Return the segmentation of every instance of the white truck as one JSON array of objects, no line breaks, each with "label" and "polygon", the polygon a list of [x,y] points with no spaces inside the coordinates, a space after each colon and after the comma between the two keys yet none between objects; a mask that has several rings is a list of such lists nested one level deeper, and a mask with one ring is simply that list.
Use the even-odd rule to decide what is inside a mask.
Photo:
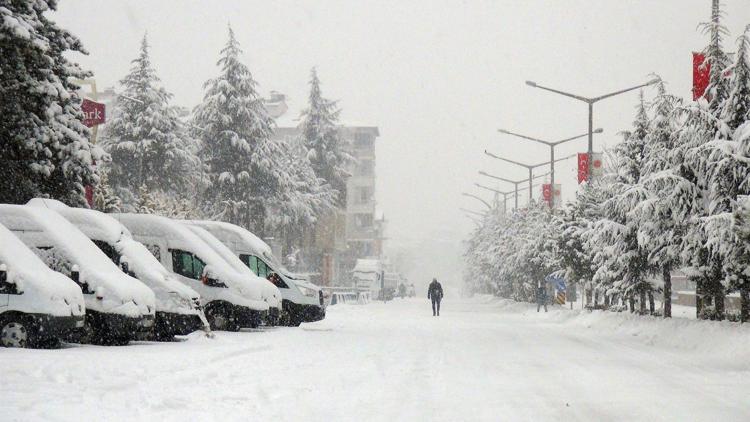
[{"label": "white truck", "polygon": [[260,287],[248,281],[235,271],[209,246],[183,223],[164,217],[155,215],[118,213],[111,215],[126,227],[131,233],[134,239],[143,244],[166,269],[176,274],[178,280],[198,292],[201,298],[201,304],[211,328],[215,330],[236,331],[243,327],[257,327],[266,316],[270,307],[262,299]]},{"label": "white truck", "polygon": [[142,244],[134,240],[131,234],[121,223],[111,216],[95,210],[70,207],[56,200],[34,198],[27,205],[50,209],[62,216],[82,232],[124,272],[140,280],[154,292],[156,300],[156,316],[153,334],[155,340],[170,340],[176,335],[185,335],[200,329],[208,329],[208,324],[200,306],[200,296],[196,291],[177,280],[174,274],[166,270]]},{"label": "white truck", "polygon": [[304,280],[295,279],[294,275],[285,270],[273,254],[270,246],[252,233],[241,227],[229,223],[213,221],[191,221],[191,223],[205,229],[218,239],[254,273],[263,278],[267,278],[278,287],[282,295],[282,304],[281,325],[297,326],[304,322],[311,322],[324,319],[326,310],[321,289],[317,286]]},{"label": "white truck", "polygon": [[277,325],[282,311],[282,296],[280,291],[274,284],[267,280],[259,277],[248,268],[222,243],[207,231],[200,227],[192,225],[187,226],[218,254],[236,271],[241,274],[249,281],[260,286],[262,299],[269,305],[269,312],[265,320],[265,324],[271,326]]},{"label": "white truck", "polygon": [[0,344],[5,347],[51,347],[56,345],[73,331],[84,327],[85,303],[81,291],[75,283],[63,275],[50,269],[19,239],[8,229],[0,224]]},{"label": "white truck", "polygon": [[86,310],[85,324],[77,340],[109,345],[126,344],[130,341],[147,337],[153,328],[156,307],[154,293],[140,281],[125,274],[82,233],[60,215],[47,209],[25,205],[0,204],[0,222],[41,258],[50,269],[61,273],[73,280],[79,286],[84,298]]}]

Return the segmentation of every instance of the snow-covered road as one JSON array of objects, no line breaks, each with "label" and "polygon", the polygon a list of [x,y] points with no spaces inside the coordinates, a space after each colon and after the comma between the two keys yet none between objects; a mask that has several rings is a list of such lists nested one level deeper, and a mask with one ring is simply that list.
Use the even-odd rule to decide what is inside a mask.
[{"label": "snow-covered road", "polygon": [[238,333],[219,333],[214,340],[195,335],[181,343],[141,343],[125,347],[74,346],[63,350],[0,350],[0,420],[376,420],[447,420],[592,420],[750,420],[750,364],[713,359],[704,353],[654,344],[629,334],[592,330],[578,324],[562,323],[553,312],[547,315],[529,312],[525,305],[501,306],[495,302],[445,300],[443,316],[432,318],[428,301],[415,299],[381,304],[331,307],[326,321],[295,328],[284,328]]}]

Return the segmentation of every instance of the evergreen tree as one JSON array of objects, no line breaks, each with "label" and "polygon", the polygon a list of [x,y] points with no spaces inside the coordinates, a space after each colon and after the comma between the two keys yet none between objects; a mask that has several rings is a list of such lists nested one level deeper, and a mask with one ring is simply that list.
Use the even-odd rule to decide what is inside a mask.
[{"label": "evergreen tree", "polygon": [[195,124],[203,129],[200,133],[203,143],[201,154],[208,169],[210,184],[207,196],[213,208],[213,215],[247,228],[262,237],[267,227],[266,220],[269,215],[269,203],[282,197],[293,182],[285,163],[286,148],[281,141],[271,139],[274,124],[256,90],[257,84],[247,67],[239,61],[241,50],[231,28],[229,28],[229,39],[217,64],[221,69],[219,76],[206,82],[203,102],[195,108]]},{"label": "evergreen tree", "polygon": [[331,185],[338,192],[337,204],[342,208],[346,202],[346,180],[350,175],[346,167],[354,160],[345,150],[345,143],[339,132],[338,121],[340,112],[335,101],[329,100],[322,96],[319,79],[315,67],[311,71],[310,83],[310,91],[308,99],[308,108],[302,112],[300,127],[302,144],[308,149],[308,158],[312,165],[316,175]]},{"label": "evergreen tree", "polygon": [[100,181],[94,193],[94,209],[107,213],[117,213],[122,211],[121,207],[122,203],[121,199],[114,193],[109,183],[108,174],[104,171],[100,171]]},{"label": "evergreen tree", "polygon": [[624,141],[616,146],[614,154],[617,165],[615,180],[612,186],[613,196],[602,204],[602,218],[595,223],[595,233],[592,233],[592,249],[595,253],[595,261],[599,267],[593,279],[608,295],[626,296],[629,300],[632,312],[636,293],[640,296],[640,312],[645,313],[646,295],[649,299],[650,313],[654,313],[653,288],[647,277],[649,270],[647,251],[638,243],[638,234],[639,222],[632,212],[638,204],[647,198],[647,192],[639,183],[644,159],[645,141],[648,134],[649,119],[646,110],[645,102],[641,93],[632,132],[626,132]]},{"label": "evergreen tree", "polygon": [[90,75],[64,57],[67,52],[86,53],[78,39],[48,19],[44,14],[57,9],[56,0],[3,1],[0,11],[0,116],[0,203],[24,203],[35,196],[48,196],[75,206],[84,206],[84,185],[96,185],[98,178],[93,162],[105,159],[103,152],[89,143],[89,130],[82,124],[81,99],[76,93],[78,87],[70,80]]},{"label": "evergreen tree", "polygon": [[159,190],[176,195],[184,192],[194,179],[193,173],[198,164],[194,151],[193,141],[189,136],[178,119],[175,108],[169,105],[171,95],[162,87],[149,58],[147,37],[143,36],[139,56],[133,60],[131,70],[120,82],[124,91],[119,97],[113,118],[106,127],[104,147],[112,157],[109,172],[111,184],[119,190],[134,192],[143,184],[150,190]]},{"label": "evergreen tree", "polygon": [[665,84],[661,79],[657,86],[658,93],[652,105],[654,115],[650,122],[645,141],[643,165],[640,183],[647,192],[647,197],[636,206],[634,216],[638,222],[638,244],[648,252],[648,261],[651,266],[659,270],[663,285],[664,318],[671,317],[671,272],[680,265],[680,245],[689,215],[679,214],[685,208],[673,208],[672,204],[683,196],[681,191],[672,189],[676,184],[670,171],[673,165],[670,161],[669,156],[675,145],[675,131],[680,124],[674,111],[680,104],[680,100],[666,92]]}]

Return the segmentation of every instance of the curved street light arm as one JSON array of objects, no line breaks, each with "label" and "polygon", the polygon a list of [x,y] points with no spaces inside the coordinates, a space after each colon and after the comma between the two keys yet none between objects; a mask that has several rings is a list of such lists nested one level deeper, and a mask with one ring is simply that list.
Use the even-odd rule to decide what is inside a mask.
[{"label": "curved street light arm", "polygon": [[474,211],[464,208],[458,208],[462,211],[479,216],[483,217],[486,215],[483,213]]},{"label": "curved street light arm", "polygon": [[591,102],[597,102],[601,100],[627,92],[651,85],[658,82],[657,78],[648,82],[629,88],[602,95],[591,99]]},{"label": "curved street light arm", "polygon": [[463,196],[471,197],[480,201],[489,209],[492,209],[492,206],[490,204],[480,197],[472,194],[466,193],[462,193]]},{"label": "curved street light arm", "polygon": [[493,154],[485,150],[485,154],[497,159],[505,161],[523,167],[527,169],[533,169],[534,167],[538,167],[538,165],[534,166],[532,166],[518,162],[501,157]]},{"label": "curved street light arm", "polygon": [[527,81],[526,84],[532,87],[541,89],[556,93],[562,95],[576,99],[583,102],[590,103],[596,102],[594,100],[589,98],[570,93],[547,87],[540,85],[530,81]]}]

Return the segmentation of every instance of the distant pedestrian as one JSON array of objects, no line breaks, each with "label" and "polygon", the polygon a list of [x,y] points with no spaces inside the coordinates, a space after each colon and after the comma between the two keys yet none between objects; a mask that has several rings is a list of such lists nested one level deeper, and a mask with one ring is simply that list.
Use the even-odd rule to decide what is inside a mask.
[{"label": "distant pedestrian", "polygon": [[434,277],[433,280],[430,284],[428,290],[428,299],[431,299],[432,304],[433,316],[439,316],[440,310],[440,303],[443,297],[443,290],[441,284]]},{"label": "distant pedestrian", "polygon": [[539,312],[542,305],[544,308],[545,312],[547,312],[547,292],[545,284],[540,282],[538,285],[536,293],[537,307],[537,312]]}]

